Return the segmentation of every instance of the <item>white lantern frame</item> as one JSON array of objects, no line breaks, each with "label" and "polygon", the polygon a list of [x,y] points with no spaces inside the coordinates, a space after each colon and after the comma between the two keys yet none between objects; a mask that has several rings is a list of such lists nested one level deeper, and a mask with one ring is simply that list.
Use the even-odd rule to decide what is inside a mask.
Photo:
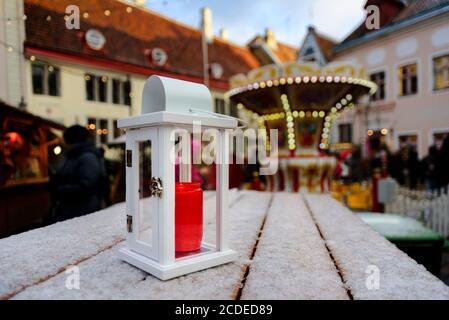
[{"label": "white lantern frame", "polygon": [[[200,104],[206,102],[206,110],[212,103],[209,90],[204,86],[183,81],[152,76],[147,82],[144,89],[144,98],[142,104],[142,110],[148,113],[118,121],[118,127],[126,130],[126,202],[127,224],[127,246],[119,250],[119,254],[121,259],[153,275],[162,280],[166,280],[186,274],[234,261],[238,254],[228,246],[228,225],[227,218],[229,186],[228,158],[229,154],[229,135],[225,130],[237,128],[237,120],[211,115],[200,115],[189,112],[180,113],[180,106],[171,107],[170,103],[175,104],[179,101],[192,101],[197,100]],[[192,133],[194,124],[200,122],[202,130],[213,128],[218,132],[216,154],[216,242],[215,246],[203,242],[199,252],[176,257],[175,250],[175,166],[173,162],[174,143],[173,130],[184,129]],[[151,246],[139,240],[140,225],[139,196],[139,156],[139,143],[143,141],[151,141],[151,177],[153,198],[150,205],[153,213]],[[180,182],[191,182],[191,161],[180,165]],[[190,157],[190,140],[187,150],[181,150]],[[147,105],[155,101],[159,104],[156,108]],[[161,109],[160,104],[166,104],[161,108],[168,111],[152,111]],[[155,90],[156,81],[160,86]],[[190,110],[185,105],[184,110]],[[179,91],[180,85],[184,90]],[[197,95],[191,98],[190,94]]]}]

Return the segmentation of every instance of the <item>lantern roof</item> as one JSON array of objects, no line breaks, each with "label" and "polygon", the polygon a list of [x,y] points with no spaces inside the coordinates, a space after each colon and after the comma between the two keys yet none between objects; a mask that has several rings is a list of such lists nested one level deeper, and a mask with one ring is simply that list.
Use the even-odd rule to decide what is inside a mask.
[{"label": "lantern roof", "polygon": [[146,127],[160,125],[171,125],[192,126],[195,122],[199,122],[203,127],[230,128],[236,128],[238,124],[237,119],[212,112],[212,97],[209,90],[205,85],[155,75],[148,78],[144,86],[142,97],[141,115],[119,120],[118,125],[119,128],[131,128]]},{"label": "lantern roof", "polygon": [[141,115],[118,120],[118,127],[122,129],[135,129],[143,127],[148,127],[162,125],[173,125],[186,127],[190,127],[196,123],[198,123],[203,127],[227,129],[227,128],[232,129],[237,128],[238,124],[238,120],[228,117],[222,117],[219,115],[203,115],[198,113],[194,110],[189,114],[182,114],[163,111],[145,114]]},{"label": "lantern roof", "polygon": [[154,76],[149,77],[145,83],[143,91],[141,114],[163,111],[184,114],[189,114],[192,108],[210,112],[212,112],[212,97],[209,90],[205,85],[166,77],[153,75]]}]

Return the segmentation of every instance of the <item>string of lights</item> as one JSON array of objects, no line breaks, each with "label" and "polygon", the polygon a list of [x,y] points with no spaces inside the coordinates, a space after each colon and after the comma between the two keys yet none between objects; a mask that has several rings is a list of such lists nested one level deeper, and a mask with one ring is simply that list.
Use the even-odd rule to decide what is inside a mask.
[{"label": "string of lights", "polygon": [[[117,2],[116,5],[109,6],[104,8],[95,8],[93,9],[89,8],[79,7],[81,16],[85,19],[89,19],[93,14],[99,13],[108,17],[115,13],[125,13],[129,14],[133,13],[135,9],[140,9],[133,6],[130,2],[130,4],[123,2]],[[19,20],[27,20],[27,15],[18,16],[1,18],[0,17],[0,21],[9,21],[11,22]],[[155,0],[153,1],[146,1],[147,4],[155,4],[161,2],[165,6],[169,3],[165,0],[163,1]],[[52,19],[51,14],[45,18],[48,21]]]},{"label": "string of lights", "polygon": [[[87,20],[93,18],[95,14],[100,14],[108,17],[117,12],[129,14],[133,13],[135,9],[139,10],[140,8],[133,7],[131,4],[127,5],[123,2],[117,2],[115,6],[111,6],[104,8],[96,8],[84,10],[80,7],[80,12],[82,19]],[[187,47],[192,43],[193,37],[189,36],[182,42],[181,46],[181,50],[177,50],[173,53],[176,55],[172,57],[173,61],[177,59],[177,55],[182,55]],[[14,20],[27,20],[27,16],[23,15],[22,17],[12,17],[4,19],[10,22],[11,25]],[[4,44],[7,48],[7,52],[12,52],[17,51],[22,54],[21,52],[16,49],[12,46]],[[49,15],[45,17],[46,22],[51,22],[55,16]],[[66,13],[59,13],[55,12],[55,14],[58,14],[58,18]],[[66,14],[63,19],[66,20],[70,17]],[[159,1],[157,0],[149,2],[152,3],[156,3]],[[167,1],[163,1],[163,5],[167,5]],[[31,57],[32,61],[36,58]]]},{"label": "string of lights", "polygon": [[[41,63],[47,65],[49,69],[49,71],[53,71],[56,66],[51,62],[50,61],[39,58],[34,55],[31,55],[27,56],[27,54],[21,50],[0,40],[0,45],[6,47],[8,52],[8,53],[12,54],[15,53],[23,56],[30,61],[34,63]],[[78,76],[85,76],[87,72],[71,70],[72,69],[67,69],[63,68],[62,71],[60,68],[60,71],[70,74]]]},{"label": "string of lights", "polygon": [[286,121],[289,150],[296,150],[296,134],[294,126],[294,118],[313,118],[317,119],[320,118],[324,120],[323,125],[320,146],[319,144],[320,149],[327,149],[331,146],[329,142],[330,138],[333,121],[334,121],[341,116],[342,112],[346,112],[355,108],[355,105],[352,101],[353,98],[351,94],[348,94],[338,102],[331,109],[326,115],[326,111],[306,111],[300,110],[291,111],[290,105],[287,97],[285,94],[281,96],[281,101],[283,106],[284,112],[280,112],[263,115],[262,116],[248,109],[246,109],[244,105],[240,103],[237,106],[238,110],[242,112],[248,118],[256,120],[260,128],[264,129],[266,127],[265,123],[273,121],[284,120]]}]

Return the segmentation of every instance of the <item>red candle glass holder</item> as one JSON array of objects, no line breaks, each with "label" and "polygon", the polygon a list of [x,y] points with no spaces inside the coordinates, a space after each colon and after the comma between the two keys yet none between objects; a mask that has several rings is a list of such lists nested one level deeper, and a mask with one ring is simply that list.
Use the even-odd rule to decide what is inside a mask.
[{"label": "red candle glass holder", "polygon": [[175,252],[190,252],[200,250],[203,234],[203,192],[200,186],[200,183],[182,182],[177,182],[175,186]]}]

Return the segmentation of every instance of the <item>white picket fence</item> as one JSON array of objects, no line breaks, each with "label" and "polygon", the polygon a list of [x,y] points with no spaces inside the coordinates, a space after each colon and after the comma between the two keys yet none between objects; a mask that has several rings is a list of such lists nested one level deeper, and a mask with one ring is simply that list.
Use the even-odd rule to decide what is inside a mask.
[{"label": "white picket fence", "polygon": [[428,227],[447,238],[449,235],[449,195],[448,191],[431,192],[412,190],[401,187],[397,187],[395,200],[391,203],[386,205],[385,212],[398,214],[416,219],[422,222]]}]

